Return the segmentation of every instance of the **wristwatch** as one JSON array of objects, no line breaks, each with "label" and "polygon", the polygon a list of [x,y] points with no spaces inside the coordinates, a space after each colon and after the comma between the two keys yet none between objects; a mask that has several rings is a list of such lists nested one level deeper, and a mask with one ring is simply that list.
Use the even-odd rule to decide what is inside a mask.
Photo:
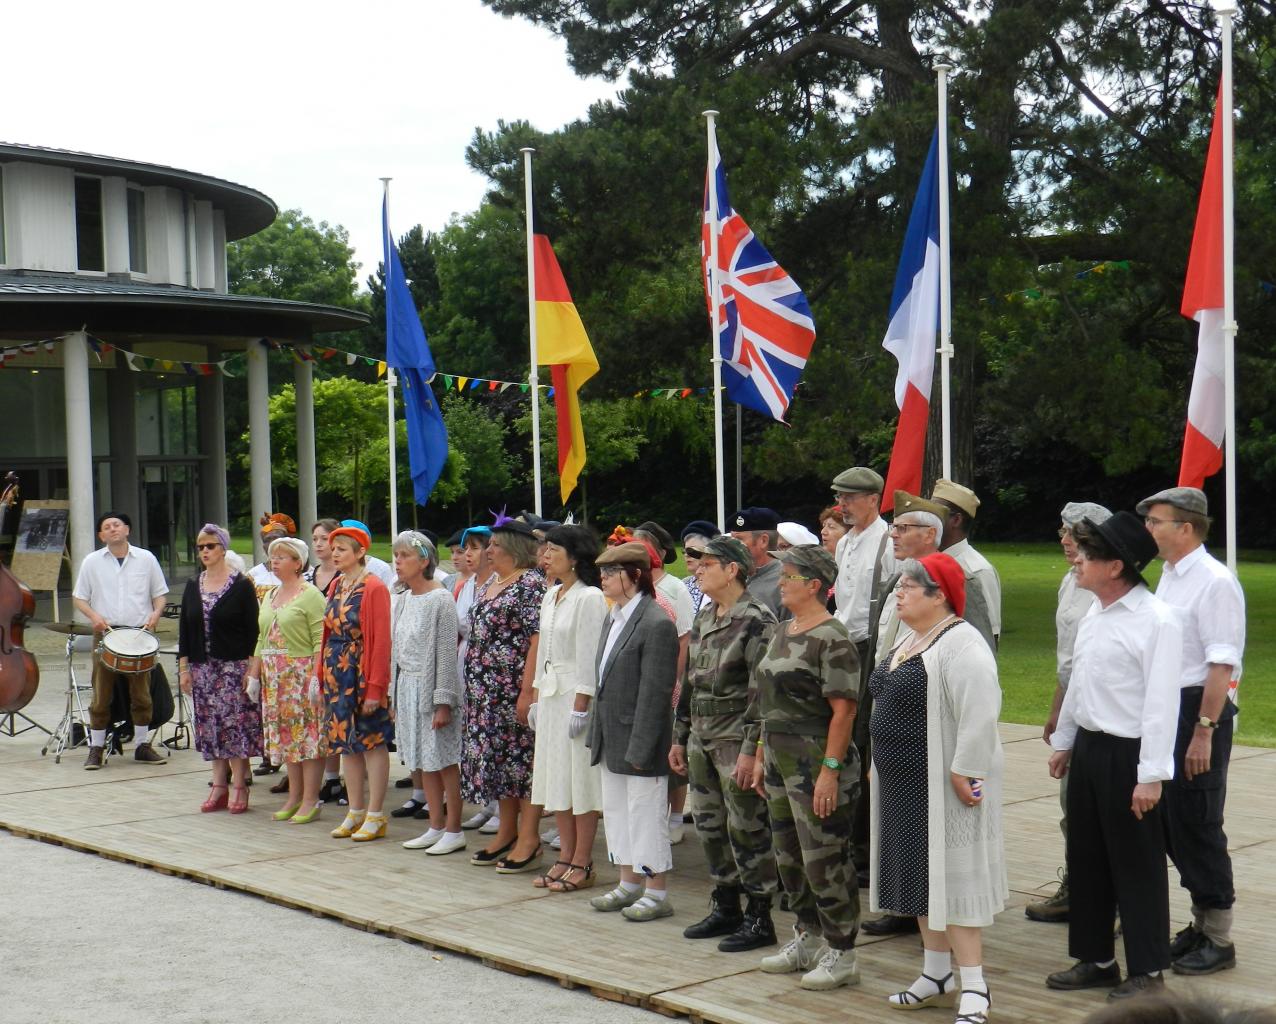
[{"label": "wristwatch", "polygon": [[1198,720],[1197,724],[1198,726],[1210,729],[1217,729],[1220,722],[1212,720],[1206,716],[1202,715]]},{"label": "wristwatch", "polygon": [[821,765],[835,771],[839,771],[844,767],[844,763],[833,757],[826,757],[821,760]]}]

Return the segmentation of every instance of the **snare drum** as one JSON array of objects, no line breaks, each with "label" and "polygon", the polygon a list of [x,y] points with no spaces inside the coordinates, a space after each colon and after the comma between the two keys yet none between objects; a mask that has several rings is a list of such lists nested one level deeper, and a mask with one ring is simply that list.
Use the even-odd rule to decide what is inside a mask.
[{"label": "snare drum", "polygon": [[156,667],[160,645],[155,635],[143,629],[131,628],[117,628],[109,631],[103,636],[100,646],[101,661],[106,667],[115,672],[129,675],[149,673]]}]

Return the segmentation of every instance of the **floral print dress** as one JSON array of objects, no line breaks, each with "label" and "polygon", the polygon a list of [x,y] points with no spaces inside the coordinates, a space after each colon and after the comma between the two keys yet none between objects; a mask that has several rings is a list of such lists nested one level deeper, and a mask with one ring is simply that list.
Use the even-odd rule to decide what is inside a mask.
[{"label": "floral print dress", "polygon": [[[191,662],[192,684],[191,698],[194,722],[194,745],[206,760],[255,757],[261,755],[263,746],[262,722],[258,703],[250,699],[243,689],[248,660],[217,660],[209,655],[204,662]],[[211,639],[211,613],[214,606],[228,591],[239,575],[232,572],[219,590],[211,593],[202,587],[205,574],[201,573],[199,592],[201,597],[206,651]]]},{"label": "floral print dress", "polygon": [[334,587],[328,601],[325,617],[324,676],[324,692],[327,710],[327,736],[330,753],[357,754],[386,745],[394,740],[394,727],[388,707],[380,706],[370,714],[363,714],[364,684],[362,665],[364,645],[360,616],[366,589],[366,578],[347,593],[340,585]]}]

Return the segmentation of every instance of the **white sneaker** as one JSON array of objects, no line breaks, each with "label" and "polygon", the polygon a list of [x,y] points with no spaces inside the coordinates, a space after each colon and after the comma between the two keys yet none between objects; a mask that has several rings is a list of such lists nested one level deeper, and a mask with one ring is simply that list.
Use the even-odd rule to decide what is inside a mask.
[{"label": "white sneaker", "polygon": [[428,849],[441,839],[444,834],[443,830],[431,827],[423,834],[413,839],[403,842],[402,845],[405,849]]},{"label": "white sneaker", "polygon": [[427,855],[441,856],[466,848],[467,841],[463,832],[454,833],[444,832],[438,840],[426,850]]},{"label": "white sneaker", "polygon": [[481,809],[464,821],[462,825],[463,830],[471,830],[478,829],[483,825],[491,818],[491,814],[485,809]]},{"label": "white sneaker", "polygon": [[499,815],[492,815],[486,822],[479,826],[478,831],[482,834],[488,835],[495,834],[500,830],[500,820]]},{"label": "white sneaker", "polygon": [[683,842],[685,837],[685,826],[680,820],[676,825],[671,824],[669,830],[669,840],[671,845],[677,845]]},{"label": "white sneaker", "polygon": [[835,949],[830,947],[826,949],[814,969],[803,975],[800,981],[801,988],[809,990],[827,990],[848,985],[857,985],[861,981],[854,949]]},{"label": "white sneaker", "polygon": [[822,937],[806,931],[800,931],[795,925],[794,937],[775,954],[762,958],[759,965],[762,972],[778,974],[810,970],[816,963],[825,947]]},{"label": "white sneaker", "polygon": [[540,838],[543,843],[550,846],[555,849],[560,849],[560,837],[558,828],[550,828],[549,830],[541,834]]}]

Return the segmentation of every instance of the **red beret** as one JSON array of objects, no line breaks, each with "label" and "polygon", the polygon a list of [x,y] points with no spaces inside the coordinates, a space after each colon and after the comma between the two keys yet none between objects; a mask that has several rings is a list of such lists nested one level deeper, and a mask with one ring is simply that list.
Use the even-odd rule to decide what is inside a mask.
[{"label": "red beret", "polygon": [[966,604],[965,573],[959,563],[949,555],[942,552],[935,552],[917,560],[936,582],[956,614],[962,617]]}]

